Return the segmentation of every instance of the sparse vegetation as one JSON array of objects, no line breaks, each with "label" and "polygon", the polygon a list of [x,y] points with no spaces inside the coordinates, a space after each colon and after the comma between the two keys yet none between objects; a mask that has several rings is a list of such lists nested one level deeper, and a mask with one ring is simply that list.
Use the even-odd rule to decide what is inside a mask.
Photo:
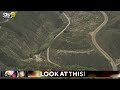
[{"label": "sparse vegetation", "polygon": [[112,68],[110,64],[105,58],[103,58],[105,57],[100,54],[96,52],[92,52],[89,54],[86,53],[82,54],[67,53],[66,54],[64,53],[57,53],[55,49],[51,49],[53,50],[50,49],[50,61],[51,60],[56,63],[63,66],[63,65],[67,66],[65,65],[78,65],[82,67],[91,67],[95,69],[96,70],[107,70],[105,71],[110,70],[112,70]]},{"label": "sparse vegetation", "polygon": [[[59,17],[59,12],[55,11],[54,12],[50,11],[51,12],[45,11],[18,11],[18,12],[15,18],[9,20],[8,22],[4,23],[0,23],[0,27],[1,25],[2,27],[0,30],[0,60],[1,62],[9,67],[14,67],[12,68],[19,66],[20,63],[24,63],[20,60],[23,60],[30,57],[31,54],[35,54],[35,53],[44,51],[50,45],[51,41],[56,34],[60,31],[63,25],[63,22],[60,17],[62,16],[60,15]],[[0,19],[2,16],[0,12],[0,14]],[[20,67],[22,68],[21,65]]]},{"label": "sparse vegetation", "polygon": [[113,58],[115,59],[113,60],[118,59],[119,59],[120,53],[120,28],[119,30],[120,26],[120,23],[119,25],[120,21],[120,12],[118,11],[108,11],[110,12],[105,12],[108,14],[109,20],[107,24],[97,35],[97,40],[101,47]]},{"label": "sparse vegetation", "polygon": [[[61,69],[62,70],[112,70],[112,67],[111,67],[109,62],[99,53],[95,50],[93,52],[81,54],[65,53],[57,53],[57,50],[74,50],[72,51],[78,50],[76,51],[83,50],[81,51],[95,49],[94,47],[91,43],[91,38],[90,40],[89,32],[93,31],[96,28],[104,21],[103,17],[99,12],[95,11],[65,11],[66,15],[70,18],[71,23],[69,27],[54,41],[54,37],[67,25],[67,20],[62,13],[64,12],[62,11],[32,11],[28,12],[22,11],[18,11],[17,16],[13,19],[10,20],[6,23],[0,23],[0,27],[1,25],[2,27],[0,30],[0,61],[1,65],[3,65],[5,69],[17,69],[34,70],[38,69],[39,70],[49,70],[47,69],[57,70]],[[97,41],[103,49],[109,53],[114,59],[117,59],[120,55],[120,37],[119,22],[120,15],[119,17],[120,12],[112,12],[108,11],[110,12],[105,12],[107,13],[109,17],[109,21],[107,25],[97,34]],[[28,62],[22,62],[28,58],[31,58],[35,54],[41,53],[45,52],[45,54],[40,55],[44,61],[39,62],[38,64],[35,60]],[[46,57],[46,53],[46,49],[51,46],[50,51],[50,60],[62,66],[59,68],[48,62],[45,57]],[[3,21],[3,18],[0,17],[0,21]],[[1,16],[2,12],[0,12]]]},{"label": "sparse vegetation", "polygon": [[85,66],[75,65],[66,65],[62,67],[65,69],[63,70],[96,70],[94,68],[90,67],[85,67],[87,66],[83,67]]}]

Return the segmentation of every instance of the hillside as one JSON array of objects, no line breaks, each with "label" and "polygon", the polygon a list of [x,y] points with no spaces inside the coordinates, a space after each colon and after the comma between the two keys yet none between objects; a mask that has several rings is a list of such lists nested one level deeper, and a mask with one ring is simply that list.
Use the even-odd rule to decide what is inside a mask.
[{"label": "hillside", "polygon": [[[100,55],[102,54],[98,52],[92,43],[91,38],[89,34],[89,32],[94,31],[104,20],[103,16],[100,12],[90,11],[91,12],[85,11],[75,11],[71,12],[65,12],[68,17],[70,18],[71,24],[62,35],[57,38],[51,46],[50,53],[50,60],[64,67],[66,68],[64,69],[68,69],[67,65],[72,65],[70,66],[77,65],[73,67],[68,67],[71,68],[71,69],[76,67],[76,71],[78,67],[82,69],[80,70],[112,70],[110,63],[105,59],[103,55]],[[78,52],[80,53],[75,53]],[[61,51],[63,52],[60,52]]]},{"label": "hillside", "polygon": [[104,27],[97,35],[97,40],[98,42],[105,51],[107,51],[107,54],[108,52],[110,56],[114,58],[114,60],[115,60],[120,58],[120,12],[118,11],[108,11],[110,12],[106,12],[109,18],[109,20],[106,26],[104,26]]},{"label": "hillside", "polygon": [[[90,32],[92,32],[99,26],[103,23],[104,19],[104,16],[98,11],[64,11],[64,13],[61,11],[18,11],[16,17],[8,20],[3,18],[2,15],[3,12],[1,10],[0,15],[0,65],[0,69],[15,69],[40,70],[38,69],[45,70],[53,69],[56,70],[96,70],[100,71],[101,70],[107,70],[105,71],[112,70],[112,68],[110,62],[99,52],[93,44],[91,40],[91,37]],[[120,18],[120,12],[118,11],[106,11],[107,16],[108,14],[108,19],[109,19],[106,25],[97,33],[96,40],[98,42],[99,46],[111,56],[115,61],[120,59],[120,34],[120,24],[119,26]],[[67,26],[69,21],[71,21],[69,25],[61,35],[58,34]],[[59,67],[54,64],[50,63],[51,62],[58,64],[62,67]],[[56,38],[54,38],[58,35],[60,35]],[[49,53],[49,58],[48,56]]]},{"label": "hillside", "polygon": [[[24,60],[28,58],[36,53],[44,51],[50,45],[51,41],[53,38],[64,26],[62,19],[61,19],[63,16],[59,14],[59,12],[36,11],[19,11],[14,19],[9,19],[9,21],[5,23],[0,23],[1,28],[0,31],[0,63],[5,65],[9,68],[11,67],[12,69],[17,68],[22,68],[22,65],[24,65],[24,62],[21,61]],[[1,21],[0,22],[3,22],[4,19],[2,17],[2,11],[0,14],[1,17],[0,18]]]}]

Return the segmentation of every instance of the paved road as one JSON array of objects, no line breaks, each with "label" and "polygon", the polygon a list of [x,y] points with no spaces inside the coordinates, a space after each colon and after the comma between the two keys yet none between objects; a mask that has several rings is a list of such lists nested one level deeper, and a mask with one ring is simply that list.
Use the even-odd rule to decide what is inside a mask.
[{"label": "paved road", "polygon": [[111,57],[100,47],[96,41],[96,36],[97,32],[99,32],[102,28],[104,26],[104,24],[105,26],[108,21],[108,17],[106,13],[102,11],[100,11],[103,15],[104,16],[104,20],[102,24],[96,28],[93,32],[90,33],[92,38],[92,41],[93,43],[100,53],[102,53],[104,56],[110,63],[114,71],[118,70],[117,69],[117,67],[113,59],[111,58],[113,57]]},{"label": "paved road", "polygon": [[[63,15],[67,18],[68,22],[67,26],[59,33],[58,33],[54,39],[54,40],[62,34],[67,28],[70,24],[70,20],[64,12],[63,11]],[[48,62],[55,65],[59,67],[61,67],[61,66],[53,62],[49,59],[49,51],[50,47],[48,47],[47,50],[47,58]]]}]

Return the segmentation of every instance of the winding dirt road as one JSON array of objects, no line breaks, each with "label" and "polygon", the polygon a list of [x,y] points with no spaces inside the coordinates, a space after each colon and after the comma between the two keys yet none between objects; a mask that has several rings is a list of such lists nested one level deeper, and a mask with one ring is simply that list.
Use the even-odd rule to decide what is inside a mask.
[{"label": "winding dirt road", "polygon": [[100,11],[104,17],[104,19],[103,23],[99,26],[92,32],[90,32],[90,34],[92,38],[92,42],[94,45],[103,56],[104,54],[104,56],[110,63],[114,71],[118,70],[116,65],[113,59],[111,58],[113,57],[111,57],[100,47],[96,41],[95,37],[96,38],[97,31],[98,32],[103,28],[101,27],[105,26],[108,21],[108,17],[106,13],[102,11]]},{"label": "winding dirt road", "polygon": [[[67,18],[68,22],[67,26],[58,34],[55,36],[54,40],[62,34],[67,28],[70,24],[70,20],[64,12],[63,11],[63,15]],[[55,65],[59,67],[61,67],[61,66],[53,62],[49,59],[49,51],[50,47],[48,47],[47,50],[47,58],[48,62]]]},{"label": "winding dirt road", "polygon": [[[90,34],[92,38],[92,42],[94,45],[98,50],[110,63],[114,71],[118,70],[117,67],[117,66],[112,58],[113,57],[111,57],[100,47],[96,41],[96,34],[105,26],[108,21],[108,17],[106,13],[102,11],[99,12],[102,13],[103,17],[104,15],[104,20],[102,24],[97,27],[93,32],[90,32]],[[54,40],[62,34],[70,24],[70,20],[64,12],[63,13],[64,15],[67,19],[69,23],[67,25],[54,39]],[[55,65],[59,67],[61,66],[53,62],[49,59],[49,51],[50,47],[48,47],[47,50],[47,59],[49,63],[50,61],[50,63]]]},{"label": "winding dirt road", "polygon": [[[110,63],[114,71],[117,71],[118,70],[117,65],[117,63],[116,65],[112,57],[108,55],[108,53],[103,50],[98,44],[96,40],[96,34],[105,26],[108,21],[108,17],[106,13],[102,11],[99,12],[102,13],[103,17],[104,15],[104,20],[102,24],[97,27],[93,32],[90,32],[91,38],[92,38],[92,42],[94,45],[98,50]],[[67,15],[63,12],[63,15],[67,18],[68,22],[68,23],[64,29],[59,33],[55,36],[54,40],[58,37],[68,28],[70,24],[70,20]],[[48,62],[55,65],[59,67],[61,67],[61,66],[51,61],[49,57],[49,53],[50,47],[48,47],[47,50],[47,58]],[[9,19],[5,19],[7,20],[0,22],[1,23],[5,23],[9,21]],[[75,52],[71,51],[70,53],[78,53],[80,52]],[[1,25],[0,28],[1,30]],[[16,12],[17,14],[17,11]]]},{"label": "winding dirt road", "polygon": [[61,67],[61,66],[53,62],[49,59],[49,51],[50,47],[48,48],[47,49],[47,58],[48,62],[59,67]]}]

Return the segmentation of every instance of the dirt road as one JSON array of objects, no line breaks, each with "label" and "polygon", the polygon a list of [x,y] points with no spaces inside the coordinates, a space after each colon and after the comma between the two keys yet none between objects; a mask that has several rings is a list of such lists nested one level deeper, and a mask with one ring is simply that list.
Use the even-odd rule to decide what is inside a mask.
[{"label": "dirt road", "polygon": [[90,32],[91,38],[92,36],[92,41],[94,45],[98,50],[110,63],[114,71],[118,70],[117,69],[117,67],[113,59],[111,58],[113,57],[111,57],[100,47],[96,41],[96,36],[97,32],[98,32],[103,28],[101,27],[105,26],[108,21],[108,17],[106,13],[102,11],[100,11],[104,17],[104,19],[103,23],[99,26],[92,32]]},{"label": "dirt road", "polygon": [[[64,29],[59,33],[55,36],[54,40],[62,34],[67,28],[70,24],[70,20],[64,12],[63,11],[63,15],[67,18],[68,22],[68,23]],[[55,65],[59,67],[61,67],[61,66],[53,62],[49,59],[49,51],[50,47],[48,47],[47,50],[47,58],[48,62]]]}]

